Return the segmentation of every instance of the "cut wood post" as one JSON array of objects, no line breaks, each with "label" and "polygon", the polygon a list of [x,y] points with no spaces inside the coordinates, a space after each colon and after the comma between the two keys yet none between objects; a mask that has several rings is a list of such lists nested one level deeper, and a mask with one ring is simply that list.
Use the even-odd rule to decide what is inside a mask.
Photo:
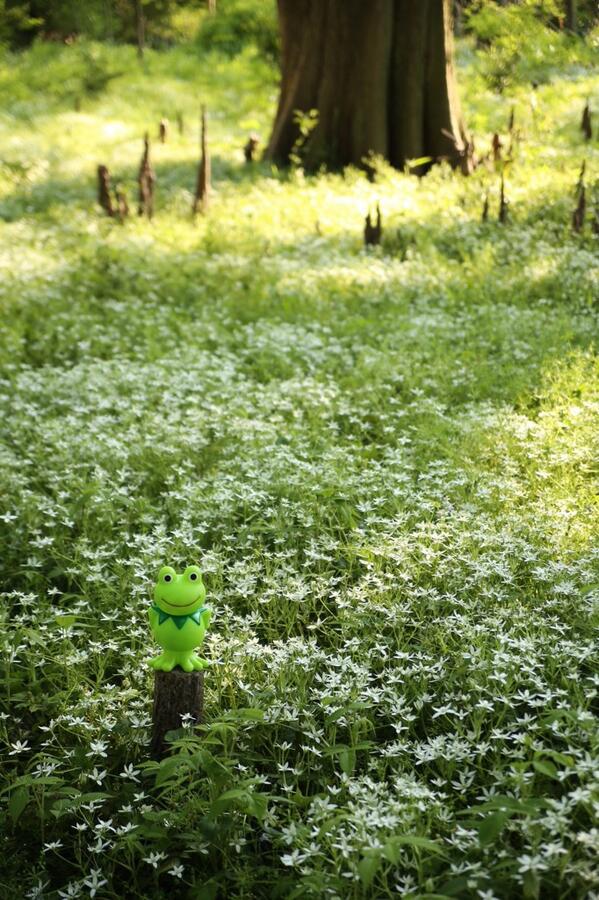
[{"label": "cut wood post", "polygon": [[101,164],[97,166],[98,182],[98,202],[101,208],[105,211],[108,216],[114,216],[114,209],[112,204],[111,191],[110,174],[107,166]]},{"label": "cut wood post", "polygon": [[176,668],[169,672],[155,671],[154,694],[152,722],[151,756],[156,759],[162,757],[168,749],[168,744],[165,738],[167,732],[175,730],[187,725],[195,725],[201,723],[203,714],[204,671],[196,671],[188,673]]},{"label": "cut wood post", "polygon": [[201,155],[198,170],[195,194],[192,209],[192,213],[195,217],[198,211],[205,213],[208,207],[210,190],[210,160],[207,145],[206,109],[203,104],[201,108],[200,127],[201,133],[200,137],[201,149]]},{"label": "cut wood post", "polygon": [[139,217],[145,214],[151,220],[153,216],[155,175],[150,162],[150,144],[147,132],[144,138],[144,150],[140,164],[138,176],[139,194],[138,213]]}]

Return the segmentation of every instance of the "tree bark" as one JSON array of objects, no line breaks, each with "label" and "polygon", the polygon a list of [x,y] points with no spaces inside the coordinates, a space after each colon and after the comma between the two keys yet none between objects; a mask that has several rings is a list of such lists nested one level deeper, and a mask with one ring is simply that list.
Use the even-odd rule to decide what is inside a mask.
[{"label": "tree bark", "polygon": [[136,23],[137,51],[140,61],[143,57],[145,42],[145,18],[142,4],[142,0],[135,0],[135,17]]},{"label": "tree bark", "polygon": [[153,713],[152,720],[153,724],[151,744],[151,753],[154,758],[160,758],[169,747],[165,739],[167,732],[179,729],[185,724],[182,720],[182,716],[191,716],[191,724],[199,724],[203,719],[203,695],[204,675],[203,671],[185,672],[175,667],[171,672],[155,671],[155,679]]},{"label": "tree bark", "polygon": [[578,27],[578,5],[577,0],[566,0],[566,26],[569,31],[576,34]]},{"label": "tree bark", "polygon": [[294,113],[317,109],[319,119],[300,149],[304,166],[312,170],[323,164],[333,169],[362,162],[370,153],[379,154],[401,169],[407,160],[426,156],[445,157],[457,163],[465,142],[453,66],[453,45],[451,0],[369,0],[278,0],[282,58],[282,80],[279,104],[266,155],[278,163],[286,163],[303,138]]}]

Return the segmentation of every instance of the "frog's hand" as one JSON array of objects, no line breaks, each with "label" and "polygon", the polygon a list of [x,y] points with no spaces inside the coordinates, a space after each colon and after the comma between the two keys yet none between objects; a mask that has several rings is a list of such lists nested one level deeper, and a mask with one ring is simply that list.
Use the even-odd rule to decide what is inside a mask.
[{"label": "frog's hand", "polygon": [[152,606],[148,610],[148,615],[150,627],[153,634],[158,623],[158,615],[156,611]]},{"label": "frog's hand", "polygon": [[212,615],[212,611],[206,607],[202,612],[201,615],[202,624],[205,630],[207,630],[209,626],[211,619]]}]

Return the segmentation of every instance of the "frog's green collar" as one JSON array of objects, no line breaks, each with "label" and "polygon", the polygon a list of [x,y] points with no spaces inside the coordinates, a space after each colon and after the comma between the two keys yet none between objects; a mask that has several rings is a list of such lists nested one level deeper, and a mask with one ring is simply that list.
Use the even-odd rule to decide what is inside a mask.
[{"label": "frog's green collar", "polygon": [[165,612],[154,603],[151,608],[158,613],[160,625],[168,619],[172,619],[177,629],[181,630],[184,626],[187,620],[190,619],[200,626],[201,622],[201,614],[209,608],[204,606],[190,614],[175,615]]}]

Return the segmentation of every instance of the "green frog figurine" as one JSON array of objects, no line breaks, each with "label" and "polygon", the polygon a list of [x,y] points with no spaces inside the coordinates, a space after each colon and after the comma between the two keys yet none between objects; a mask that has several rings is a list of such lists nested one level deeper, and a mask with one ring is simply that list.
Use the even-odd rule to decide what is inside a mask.
[{"label": "green frog figurine", "polygon": [[151,660],[150,664],[154,669],[169,672],[177,665],[187,672],[204,669],[209,663],[194,652],[202,643],[211,618],[211,611],[203,605],[206,595],[206,591],[199,566],[191,565],[181,574],[177,574],[171,566],[165,566],[160,570],[154,592],[154,602],[149,611],[149,618],[152,634],[163,650],[161,654]]}]

